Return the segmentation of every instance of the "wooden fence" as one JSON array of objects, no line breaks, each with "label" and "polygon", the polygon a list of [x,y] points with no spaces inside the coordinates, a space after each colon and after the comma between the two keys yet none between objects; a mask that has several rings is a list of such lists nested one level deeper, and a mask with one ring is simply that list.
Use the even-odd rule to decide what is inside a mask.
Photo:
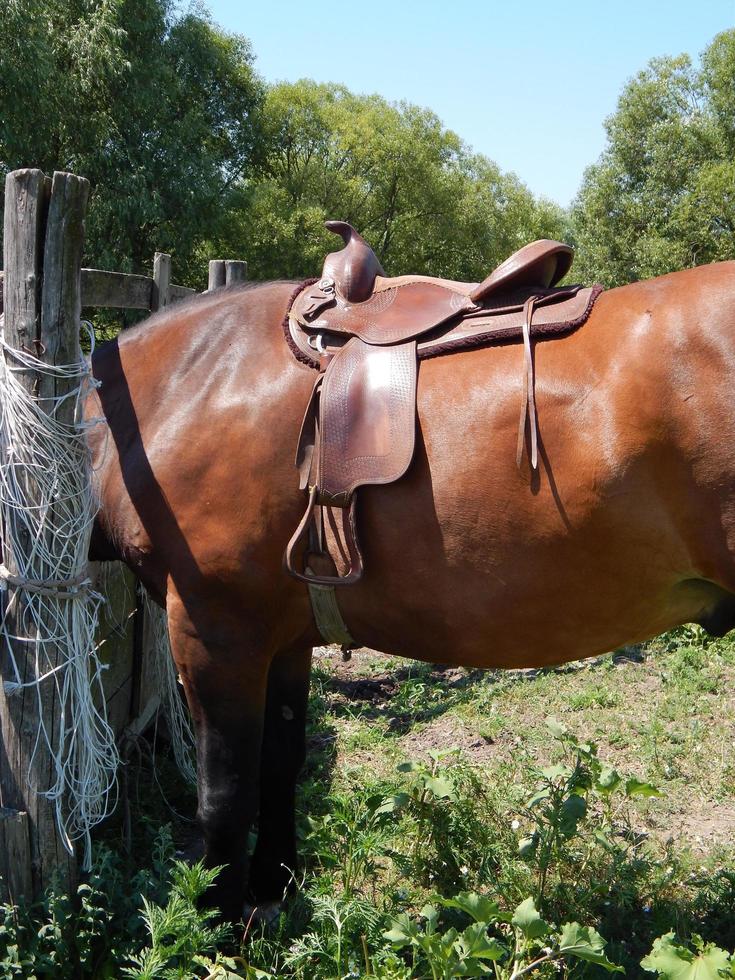
[{"label": "wooden fence", "polygon": [[[5,335],[20,346],[25,343],[29,348],[44,335],[44,347],[36,345],[37,350],[57,351],[71,362],[79,349],[78,332],[80,308],[117,308],[156,311],[195,294],[195,290],[171,282],[171,255],[156,252],[150,277],[80,267],[89,182],[71,174],[55,173],[52,179],[37,170],[20,170],[7,175],[4,224],[4,268],[0,275],[0,311],[5,313]],[[70,886],[76,877],[76,861],[66,853],[57,836],[51,804],[28,788],[27,764],[40,720],[0,691],[0,900],[37,897],[54,875]],[[119,739],[129,732],[141,733],[154,718],[160,702],[151,667],[152,630],[131,573],[121,565],[116,573],[107,578],[107,601],[97,636],[100,657],[110,668],[103,673],[109,721]],[[248,270],[244,261],[214,260],[209,263],[209,290],[244,281]],[[42,788],[48,761],[36,752],[32,782]],[[19,650],[29,677],[33,653],[27,641]],[[43,709],[51,720],[54,710],[52,684]]]}]

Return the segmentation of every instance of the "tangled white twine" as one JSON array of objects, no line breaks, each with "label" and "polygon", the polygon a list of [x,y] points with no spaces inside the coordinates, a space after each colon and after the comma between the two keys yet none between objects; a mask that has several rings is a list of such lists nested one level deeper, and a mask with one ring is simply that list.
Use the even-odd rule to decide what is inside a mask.
[{"label": "tangled white twine", "polygon": [[[2,527],[0,586],[6,593],[0,624],[0,637],[13,677],[3,685],[8,697],[26,688],[35,692],[39,725],[28,767],[29,786],[53,802],[60,838],[71,852],[72,841],[84,838],[84,867],[91,863],[90,829],[106,817],[116,803],[116,775],[119,759],[113,731],[107,721],[105,699],[101,681],[103,666],[96,655],[95,638],[102,595],[93,589],[88,573],[88,551],[97,505],[92,487],[92,462],[85,432],[100,420],[83,420],[84,400],[95,385],[87,362],[51,366],[26,351],[10,347],[0,332],[0,519]],[[75,383],[67,395],[37,398],[18,383],[17,373],[31,370],[39,376]],[[34,761],[42,744],[50,759],[49,786],[33,786]],[[44,685],[53,684],[58,708],[48,718]],[[23,675],[13,650],[27,644],[29,654]],[[59,419],[59,408],[71,400],[74,409],[71,423]]]},{"label": "tangled white twine", "polygon": [[174,758],[179,772],[191,784],[196,785],[195,739],[190,715],[182,699],[171,648],[165,611],[152,601],[148,593],[143,589],[145,614],[149,619],[153,641],[152,658],[153,675],[155,679],[155,685],[161,700],[161,708],[168,727]]}]

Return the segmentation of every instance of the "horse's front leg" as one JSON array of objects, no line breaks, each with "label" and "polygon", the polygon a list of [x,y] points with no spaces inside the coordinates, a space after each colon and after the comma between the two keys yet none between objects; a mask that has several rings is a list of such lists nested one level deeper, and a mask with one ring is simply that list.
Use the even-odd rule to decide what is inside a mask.
[{"label": "horse's front leg", "polygon": [[195,728],[197,747],[198,808],[197,818],[205,843],[205,862],[208,867],[225,865],[206,901],[219,910],[225,918],[236,922],[242,915],[246,886],[248,834],[258,809],[258,789],[269,655],[243,642],[242,622],[230,621],[221,604],[211,619],[197,607],[196,622],[180,599],[170,597],[168,605],[169,630],[174,657],[184,685]]},{"label": "horse's front leg", "polygon": [[260,782],[261,792],[258,837],[250,871],[249,892],[258,904],[282,899],[298,865],[295,834],[295,794],[296,782],[305,759],[305,732],[312,648],[301,645],[280,651],[273,660],[269,670]]}]

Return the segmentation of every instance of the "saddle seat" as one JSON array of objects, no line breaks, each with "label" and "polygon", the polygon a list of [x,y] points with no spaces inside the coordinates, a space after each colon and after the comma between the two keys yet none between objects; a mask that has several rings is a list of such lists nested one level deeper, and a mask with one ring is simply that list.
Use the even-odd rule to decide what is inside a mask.
[{"label": "saddle seat", "polygon": [[[482,310],[501,309],[498,299],[505,298],[505,306],[523,304],[522,295],[531,291],[540,298],[565,276],[571,266],[574,251],[564,243],[543,239],[525,246],[509,257],[480,284],[466,283],[419,275],[387,278],[371,248],[351,226],[343,222],[328,222],[326,227],[343,237],[344,249],[326,256],[322,278],[303,292],[292,307],[292,316],[302,329],[312,334],[325,333],[358,337],[366,343],[375,345],[394,344],[417,338],[445,322],[479,314]],[[552,297],[558,302],[561,296]]]},{"label": "saddle seat", "polygon": [[[531,466],[537,466],[537,447],[532,340],[568,333],[585,322],[602,287],[556,286],[572,267],[573,249],[551,239],[533,242],[515,252],[478,284],[417,275],[387,278],[373,250],[351,226],[343,222],[327,222],[328,229],[343,237],[344,248],[326,256],[321,279],[305,285],[294,299],[284,324],[287,341],[297,359],[319,370],[303,420],[296,458],[301,488],[309,492],[306,511],[285,552],[286,570],[309,586],[317,623],[329,643],[344,635],[342,628],[323,628],[326,619],[340,622],[332,587],[358,582],[364,569],[357,533],[356,492],[360,486],[387,484],[402,478],[412,460],[415,442],[417,373],[420,360],[461,350],[523,340],[524,368],[518,462],[520,467],[527,433]],[[302,567],[297,567],[297,551],[304,551]]]}]

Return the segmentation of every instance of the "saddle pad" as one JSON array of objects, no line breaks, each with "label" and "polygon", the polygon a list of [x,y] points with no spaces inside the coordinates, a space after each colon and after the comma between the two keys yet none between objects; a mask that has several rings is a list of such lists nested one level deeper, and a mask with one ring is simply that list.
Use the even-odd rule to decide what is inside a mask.
[{"label": "saddle pad", "polygon": [[417,359],[415,341],[389,347],[372,347],[353,337],[326,369],[320,401],[320,431],[319,476],[320,502],[344,506],[356,488],[366,484],[386,484],[399,479],[407,470],[413,456],[415,437]]},{"label": "saddle pad", "polygon": [[[521,301],[517,307],[506,307],[495,310],[484,310],[478,314],[466,317],[446,329],[433,332],[418,341],[418,357],[422,359],[458,351],[517,341],[522,338],[523,306]],[[575,289],[571,294],[557,302],[544,303],[543,298],[534,308],[530,331],[532,340],[544,339],[573,332],[586,322],[598,297],[603,290],[601,285]]]},{"label": "saddle pad", "polygon": [[[463,350],[520,341],[522,337],[524,295],[505,299],[495,308],[485,308],[471,315],[456,314],[455,318],[417,338],[417,352],[419,360]],[[603,290],[598,286],[552,291],[534,310],[530,333],[533,340],[537,340],[570,333],[586,323],[597,298]],[[319,367],[319,356],[314,345],[316,323],[310,323],[307,331],[293,313],[284,319],[284,331],[288,344],[297,359],[315,368]],[[322,335],[321,340],[326,350],[339,350],[346,342],[344,335],[329,332]],[[567,297],[557,299],[563,293]]]}]

